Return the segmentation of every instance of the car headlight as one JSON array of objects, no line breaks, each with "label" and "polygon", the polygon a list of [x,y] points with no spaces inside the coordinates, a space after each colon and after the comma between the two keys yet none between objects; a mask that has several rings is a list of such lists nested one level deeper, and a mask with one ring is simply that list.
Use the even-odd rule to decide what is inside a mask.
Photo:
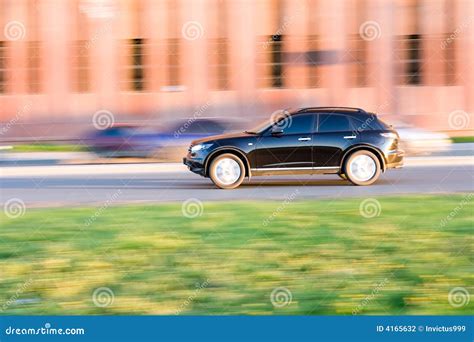
[{"label": "car headlight", "polygon": [[389,133],[380,133],[380,134],[382,137],[395,139],[398,138],[397,134],[392,132],[387,132]]},{"label": "car headlight", "polygon": [[191,152],[193,153],[203,150],[207,149],[213,144],[198,144],[191,147]]}]

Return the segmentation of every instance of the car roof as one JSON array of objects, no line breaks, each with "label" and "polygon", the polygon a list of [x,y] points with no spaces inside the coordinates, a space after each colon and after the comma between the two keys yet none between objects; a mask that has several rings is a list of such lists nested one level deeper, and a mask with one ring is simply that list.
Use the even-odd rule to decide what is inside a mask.
[{"label": "car roof", "polygon": [[371,113],[367,113],[364,109],[352,107],[306,107],[304,108],[300,108],[293,112],[293,114],[306,113],[318,113],[333,114],[331,113],[338,114],[350,114],[375,115]]}]

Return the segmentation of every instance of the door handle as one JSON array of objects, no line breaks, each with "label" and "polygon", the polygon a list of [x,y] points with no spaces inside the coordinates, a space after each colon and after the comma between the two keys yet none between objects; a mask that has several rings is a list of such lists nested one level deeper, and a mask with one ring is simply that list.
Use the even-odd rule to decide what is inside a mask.
[{"label": "door handle", "polygon": [[357,137],[354,135],[350,135],[352,136],[344,136],[344,139],[354,139]]},{"label": "door handle", "polygon": [[309,141],[312,139],[309,137],[302,137],[298,138],[298,141]]}]

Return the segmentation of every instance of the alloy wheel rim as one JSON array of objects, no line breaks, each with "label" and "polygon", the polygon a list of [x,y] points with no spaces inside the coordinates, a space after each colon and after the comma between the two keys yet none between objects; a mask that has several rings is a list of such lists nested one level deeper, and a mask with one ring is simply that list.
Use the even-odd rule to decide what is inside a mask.
[{"label": "alloy wheel rim", "polygon": [[234,159],[228,158],[223,158],[217,162],[215,170],[216,177],[221,183],[225,185],[229,185],[235,183],[239,179],[241,175],[241,171],[240,166]]},{"label": "alloy wheel rim", "polygon": [[376,164],[374,160],[370,156],[366,155],[359,155],[354,158],[351,163],[350,168],[353,177],[358,181],[367,181],[371,179],[375,175],[376,171]]}]

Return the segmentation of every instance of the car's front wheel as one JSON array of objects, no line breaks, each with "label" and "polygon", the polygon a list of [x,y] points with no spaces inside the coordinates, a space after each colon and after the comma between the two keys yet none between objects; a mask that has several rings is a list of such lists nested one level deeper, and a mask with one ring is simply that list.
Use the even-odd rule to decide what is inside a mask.
[{"label": "car's front wheel", "polygon": [[212,160],[209,171],[209,175],[211,179],[217,187],[224,189],[232,189],[238,187],[242,183],[245,176],[245,168],[243,163],[241,159],[233,154],[227,153],[218,156]]},{"label": "car's front wheel", "polygon": [[346,162],[345,161],[344,173],[351,182],[356,185],[369,185],[374,183],[379,178],[381,171],[380,163],[376,155],[370,151],[364,150],[360,150],[350,155]]}]

